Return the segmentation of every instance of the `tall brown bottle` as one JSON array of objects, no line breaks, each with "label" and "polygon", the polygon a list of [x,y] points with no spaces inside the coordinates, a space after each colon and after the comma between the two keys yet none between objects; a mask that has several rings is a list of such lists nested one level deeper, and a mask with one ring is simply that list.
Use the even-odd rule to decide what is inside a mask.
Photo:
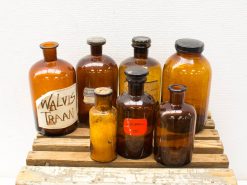
[{"label": "tall brown bottle", "polygon": [[211,69],[210,65],[208,61],[202,54],[204,47],[204,43],[198,40],[192,39],[180,39],[176,41],[175,46],[177,52],[170,57],[166,62],[163,69],[162,102],[169,101],[169,93],[167,89],[170,84],[183,84],[187,86],[187,91],[185,99],[185,102],[190,104],[194,106],[197,112],[196,133],[203,129],[206,121],[207,116],[209,96],[210,92],[211,78]]},{"label": "tall brown bottle", "polygon": [[80,123],[86,123],[88,126],[89,111],[94,104],[95,99],[94,96],[94,89],[100,87],[108,87],[113,90],[112,97],[112,103],[114,107],[116,104],[117,93],[118,75],[118,69],[117,65],[113,59],[106,55],[102,55],[102,47],[106,42],[105,38],[99,37],[92,37],[87,40],[87,42],[91,47],[91,54],[81,59],[77,65],[77,82],[78,102],[78,106],[79,110],[78,114]]},{"label": "tall brown bottle", "polygon": [[33,107],[37,130],[42,134],[51,136],[56,135],[62,135],[67,134],[73,131],[77,126],[77,105],[76,82],[76,78],[75,71],[72,65],[65,61],[57,58],[56,48],[58,47],[58,43],[54,42],[45,42],[40,45],[41,49],[43,49],[44,59],[39,61],[32,66],[29,72],[30,87],[32,98]]},{"label": "tall brown bottle", "polygon": [[169,86],[170,96],[169,102],[163,103],[160,105],[160,109],[157,115],[157,122],[155,128],[154,148],[155,160],[160,163],[165,165],[178,167],[190,163],[192,158],[192,153],[194,144],[194,140],[196,119],[196,112],[193,106],[188,104],[184,103],[184,99],[186,88],[185,86],[178,84],[174,84]]}]

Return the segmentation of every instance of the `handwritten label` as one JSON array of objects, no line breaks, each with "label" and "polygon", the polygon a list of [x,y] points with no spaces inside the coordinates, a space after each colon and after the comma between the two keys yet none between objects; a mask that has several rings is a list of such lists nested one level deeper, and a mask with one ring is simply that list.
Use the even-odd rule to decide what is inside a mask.
[{"label": "handwritten label", "polygon": [[71,125],[76,122],[78,118],[77,115],[77,101],[76,88],[76,84],[73,84],[72,86],[65,88],[52,91],[46,93],[36,100],[36,104],[38,120],[39,127],[45,128],[48,129],[58,129],[65,128]]},{"label": "handwritten label", "polygon": [[145,119],[139,119],[129,118],[125,118],[124,121],[124,133],[128,135],[135,136],[139,136],[144,135],[147,131],[147,120]]}]

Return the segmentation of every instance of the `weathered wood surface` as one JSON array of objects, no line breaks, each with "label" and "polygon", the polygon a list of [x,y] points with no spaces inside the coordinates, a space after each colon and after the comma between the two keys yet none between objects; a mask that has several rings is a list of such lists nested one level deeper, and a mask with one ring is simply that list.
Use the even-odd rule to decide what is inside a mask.
[{"label": "weathered wood surface", "polygon": [[[86,167],[123,167],[134,168],[132,167],[139,168],[160,168],[165,167],[155,161],[153,155],[143,159],[139,160],[134,160],[126,159],[120,156],[116,157],[118,158],[112,162],[108,163],[101,163],[93,161],[90,157],[90,152],[67,152],[45,151],[30,151],[26,161],[27,165],[38,166],[63,166]],[[183,167],[194,168],[228,168],[229,164],[227,156],[223,154],[193,154],[191,163]]]},{"label": "weathered wood surface", "polygon": [[[204,130],[195,135],[195,139],[202,140],[218,140],[220,138],[218,133],[217,130],[214,129],[215,127],[214,121],[212,120],[207,120],[206,125]],[[82,127],[78,128],[73,132],[70,134],[63,136],[59,137],[62,138],[89,138],[89,129],[87,128],[80,128]],[[47,138],[47,136],[44,136],[40,134],[37,134],[37,138]],[[51,138],[50,136],[49,138]]]},{"label": "weathered wood surface", "polygon": [[16,185],[73,185],[85,184],[104,185],[108,184],[111,185],[125,184],[144,185],[151,184],[162,185],[164,184],[169,185],[173,184],[182,185],[190,185],[194,184],[203,185],[215,184],[220,185],[236,185],[237,183],[236,179],[232,170],[228,169],[174,169],[150,168],[106,168],[64,167],[40,167],[26,166],[28,167],[23,167],[17,177]]},{"label": "weathered wood surface", "polygon": [[[84,152],[89,152],[90,146],[90,139],[86,139],[86,138],[82,139],[64,138],[38,138],[34,140],[33,145],[33,151],[63,151]],[[203,154],[222,154],[224,149],[223,150],[223,145],[221,141],[219,140],[195,140],[194,147],[194,153]]]}]

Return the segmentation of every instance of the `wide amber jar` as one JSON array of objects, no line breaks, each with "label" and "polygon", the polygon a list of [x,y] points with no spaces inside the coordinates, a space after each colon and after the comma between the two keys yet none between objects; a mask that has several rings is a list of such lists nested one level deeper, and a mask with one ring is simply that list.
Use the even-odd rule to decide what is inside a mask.
[{"label": "wide amber jar", "polygon": [[89,111],[95,102],[94,93],[94,89],[98,87],[108,87],[113,90],[112,97],[112,104],[116,106],[116,101],[118,90],[118,69],[117,65],[114,60],[110,57],[106,55],[102,54],[102,47],[106,42],[105,38],[99,37],[92,37],[87,40],[87,42],[91,47],[91,54],[84,57],[78,62],[76,70],[77,74],[77,85],[78,99],[78,103],[79,113],[78,111],[79,122],[84,123],[88,126]]},{"label": "wide amber jar", "polygon": [[148,49],[151,45],[151,39],[148,37],[141,36],[137,36],[132,39],[132,45],[134,48],[134,57],[132,57],[128,58],[121,63],[119,67],[119,93],[120,95],[125,92],[128,92],[128,83],[126,79],[125,73],[124,73],[126,68],[132,66],[140,66],[145,68],[148,69],[147,81],[145,82],[144,87],[144,92],[145,92],[151,95],[156,100],[154,101],[160,102],[160,98],[161,78],[161,68],[160,63],[156,60],[148,56]]},{"label": "wide amber jar", "polygon": [[164,66],[163,71],[162,98],[162,102],[168,101],[169,97],[168,86],[172,84],[182,84],[187,86],[187,91],[185,99],[185,102],[194,106],[197,112],[196,131],[197,132],[201,131],[204,127],[206,121],[207,115],[209,98],[211,82],[211,69],[210,65],[208,61],[202,54],[204,47],[204,43],[198,40],[192,39],[180,39],[175,42],[175,47],[178,52],[169,57]]},{"label": "wide amber jar", "polygon": [[51,136],[68,134],[77,128],[77,104],[76,81],[76,76],[74,67],[72,65],[65,61],[57,58],[56,48],[58,47],[58,43],[54,42],[45,42],[40,45],[41,49],[43,49],[44,59],[37,62],[32,66],[29,72],[30,89],[31,91],[33,108],[37,130],[42,134]]},{"label": "wide amber jar", "polygon": [[117,122],[117,112],[116,108],[112,106],[112,89],[104,87],[99,87],[94,90],[95,96],[95,106],[92,107],[89,112],[90,135],[90,142],[91,158],[96,161],[101,162],[108,162],[112,161],[117,157],[116,150],[116,144]]}]

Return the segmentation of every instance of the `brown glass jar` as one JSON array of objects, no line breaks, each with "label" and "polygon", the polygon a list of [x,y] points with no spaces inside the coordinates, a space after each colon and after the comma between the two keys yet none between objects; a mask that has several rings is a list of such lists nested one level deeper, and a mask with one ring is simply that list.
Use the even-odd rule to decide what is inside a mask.
[{"label": "brown glass jar", "polygon": [[119,67],[119,94],[121,94],[124,92],[128,92],[128,83],[124,72],[127,67],[134,66],[140,66],[145,68],[148,69],[149,73],[147,76],[147,79],[144,85],[144,92],[145,92],[151,95],[156,100],[154,101],[160,102],[161,74],[161,67],[159,62],[152,58],[148,56],[148,49],[151,45],[151,39],[148,37],[141,36],[137,36],[132,39],[132,45],[134,49],[134,56],[129,58],[128,58],[121,63]]},{"label": "brown glass jar", "polygon": [[128,93],[124,93],[118,97],[117,102],[118,119],[117,138],[117,150],[118,154],[126,158],[133,159],[140,159],[149,156],[152,152],[153,130],[155,122],[155,114],[156,104],[154,98],[150,95],[144,92],[144,84],[146,80],[146,75],[148,74],[148,70],[143,67],[137,66],[128,67],[125,71],[126,77],[128,83]]},{"label": "brown glass jar", "polygon": [[196,119],[196,112],[193,106],[188,104],[184,103],[184,99],[186,88],[184,85],[175,84],[168,87],[170,94],[170,98],[169,102],[161,104],[159,112],[157,114],[157,122],[155,127],[154,150],[155,160],[160,163],[168,166],[172,166],[177,167],[182,166],[191,162],[193,149],[195,131]]},{"label": "brown glass jar", "polygon": [[29,72],[30,88],[32,97],[32,101],[37,130],[42,134],[51,136],[68,134],[77,128],[77,105],[76,82],[76,78],[75,71],[72,65],[65,61],[57,58],[56,48],[58,47],[58,43],[54,42],[45,42],[40,45],[41,49],[43,49],[44,59],[39,61],[32,66]]},{"label": "brown glass jar", "polygon": [[168,59],[165,64],[163,70],[162,102],[169,101],[169,93],[167,89],[170,84],[183,84],[187,86],[187,90],[186,95],[185,102],[190,104],[194,106],[197,112],[196,133],[203,129],[206,121],[207,116],[209,96],[210,92],[211,78],[211,68],[209,63],[205,57],[202,54],[204,47],[204,43],[198,40],[190,39],[180,39],[176,41],[175,45],[177,52]]},{"label": "brown glass jar", "polygon": [[81,59],[77,65],[77,82],[78,102],[78,106],[79,110],[78,114],[79,122],[88,124],[89,111],[94,104],[95,100],[94,95],[94,89],[98,87],[108,87],[113,90],[112,97],[112,103],[115,107],[116,103],[117,94],[118,80],[118,69],[117,65],[113,59],[106,55],[102,55],[102,47],[106,42],[105,38],[99,37],[92,37],[87,40],[87,42],[91,47],[91,54]]}]

